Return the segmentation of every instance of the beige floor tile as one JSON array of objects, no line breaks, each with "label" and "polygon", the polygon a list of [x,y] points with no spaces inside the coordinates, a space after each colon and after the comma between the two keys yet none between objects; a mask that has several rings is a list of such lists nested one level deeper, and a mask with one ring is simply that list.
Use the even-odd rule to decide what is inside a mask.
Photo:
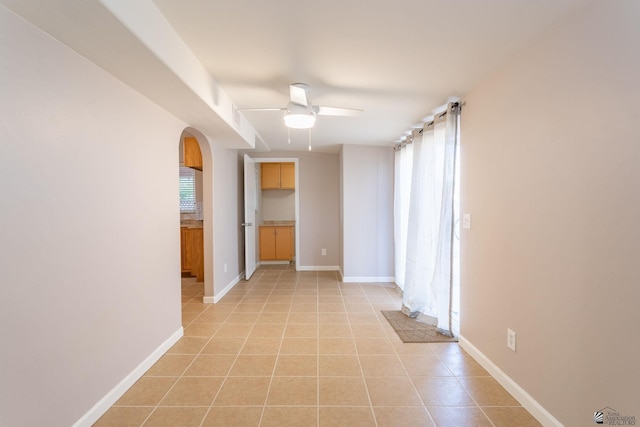
[{"label": "beige floor tile", "polygon": [[316,324],[318,319],[318,314],[314,312],[308,313],[310,312],[291,312],[289,314],[288,323],[309,323]]},{"label": "beige floor tile", "polygon": [[349,312],[348,315],[349,319],[352,324],[374,324],[379,325],[380,321],[378,317],[375,313],[371,312]]},{"label": "beige floor tile", "polygon": [[332,292],[332,294],[328,295],[321,293],[319,294],[318,299],[318,303],[321,304],[343,304],[343,299],[339,292]]},{"label": "beige floor tile", "polygon": [[452,372],[447,368],[446,364],[431,354],[425,355],[400,355],[400,358],[410,376],[453,376]]},{"label": "beige floor tile", "polygon": [[493,377],[457,377],[459,382],[475,401],[480,406],[521,406]]},{"label": "beige floor tile", "polygon": [[317,324],[304,323],[300,324],[292,323],[288,323],[285,329],[284,336],[288,338],[302,338],[307,337],[314,338],[318,336],[318,328]]},{"label": "beige floor tile", "polygon": [[347,324],[349,323],[348,318],[346,312],[319,312],[318,315],[318,320],[317,318],[318,323],[327,323],[338,324],[340,323]]},{"label": "beige floor tile", "polygon": [[263,406],[257,407],[217,407],[213,406],[202,424],[202,427],[218,427],[223,426],[246,427],[256,427],[260,424],[260,420],[263,410]]},{"label": "beige floor tile", "polygon": [[199,322],[220,324],[226,320],[230,315],[232,311],[220,311],[212,310],[201,314],[194,322]]},{"label": "beige floor tile", "polygon": [[318,343],[316,338],[283,338],[281,347],[280,354],[317,354],[318,350]]},{"label": "beige floor tile", "polygon": [[418,392],[422,399],[425,406],[472,406],[476,405],[469,395],[459,383],[457,379],[453,377],[412,377],[412,380]]},{"label": "beige floor tile", "polygon": [[358,354],[363,355],[395,354],[395,350],[387,338],[355,338],[355,343],[357,348]]},{"label": "beige floor tile", "polygon": [[354,338],[386,338],[387,335],[384,330],[380,325],[371,323],[369,324],[363,323],[358,324],[351,324],[351,328]]},{"label": "beige floor tile", "polygon": [[268,323],[287,323],[288,313],[261,313],[257,320],[257,324],[261,325]]},{"label": "beige floor tile", "polygon": [[393,354],[389,355],[361,355],[359,357],[364,376],[384,377],[391,376],[399,377],[408,375],[397,356]]},{"label": "beige floor tile", "polygon": [[348,313],[369,313],[374,314],[372,306],[368,303],[362,303],[362,298],[353,298],[345,297],[345,307]]},{"label": "beige floor tile", "polygon": [[233,313],[246,313],[251,312],[255,313],[257,312],[261,312],[264,306],[264,304],[256,303],[252,303],[242,302],[235,308]]},{"label": "beige floor tile", "polygon": [[356,347],[353,339],[349,338],[319,338],[319,354],[323,354],[327,355],[334,354],[334,355],[341,354],[356,354]]},{"label": "beige floor tile", "polygon": [[316,377],[273,377],[267,401],[267,405],[289,406],[298,405],[317,405],[317,392],[318,388],[317,384],[318,380]]},{"label": "beige floor tile", "polygon": [[202,350],[202,354],[220,354],[235,355],[239,354],[243,345],[245,341],[245,338],[225,338],[221,337],[219,338],[213,337],[208,343]]},{"label": "beige floor tile", "polygon": [[238,356],[229,373],[230,376],[271,376],[273,373],[277,355],[246,355],[242,354]]},{"label": "beige floor tile", "polygon": [[[429,407],[427,408],[437,427],[459,427],[463,426],[486,427],[492,427],[491,423],[478,407]],[[517,425],[513,424],[514,427]]]},{"label": "beige floor tile", "polygon": [[449,370],[456,376],[489,376],[489,373],[478,363],[472,358],[470,356],[457,354],[452,355],[448,354],[442,354],[440,357],[446,365]]},{"label": "beige floor tile", "polygon": [[182,320],[182,324],[184,325],[189,323],[196,319],[200,314],[199,312],[182,312],[181,318]]},{"label": "beige floor tile", "polygon": [[220,325],[215,323],[207,323],[199,322],[196,320],[188,325],[184,330],[184,336],[207,337],[213,336],[218,329]]},{"label": "beige floor tile", "polygon": [[417,427],[435,427],[430,417],[424,407],[374,407],[374,411],[378,427],[404,427],[408,426]]},{"label": "beige floor tile", "polygon": [[325,406],[368,406],[370,403],[364,380],[360,377],[321,377],[319,380],[319,389],[320,393],[319,400],[320,405]]},{"label": "beige floor tile", "polygon": [[152,411],[154,407],[122,407],[114,406],[109,409],[92,427],[140,427],[142,424]]},{"label": "beige floor tile", "polygon": [[145,374],[145,376],[179,376],[184,372],[194,359],[195,355],[169,354],[164,354]]},{"label": "beige floor tile", "polygon": [[369,377],[365,378],[371,401],[374,406],[422,406],[422,401],[416,392],[412,383],[408,377]]},{"label": "beige floor tile", "polygon": [[317,359],[317,355],[280,355],[278,358],[274,374],[276,376],[317,376],[318,368]]},{"label": "beige floor tile", "polygon": [[236,357],[235,355],[214,355],[202,354],[197,356],[191,365],[184,374],[186,376],[226,376],[228,373]]},{"label": "beige floor tile", "polygon": [[205,345],[209,340],[209,338],[201,337],[183,337],[166,352],[169,354],[198,354]]},{"label": "beige floor tile", "polygon": [[222,377],[182,377],[176,383],[166,396],[160,403],[161,406],[209,406],[220,388],[224,378]]},{"label": "beige floor tile", "polygon": [[145,377],[140,378],[114,405],[121,406],[156,406],[177,380],[177,377]]},{"label": "beige floor tile", "polygon": [[351,427],[374,427],[376,424],[371,407],[320,407],[319,412],[319,426],[324,427],[348,426]]},{"label": "beige floor tile", "polygon": [[362,375],[360,364],[356,355],[321,355],[318,357],[319,365],[319,376],[354,376],[361,377]]},{"label": "beige floor tile", "polygon": [[250,335],[251,338],[280,338],[283,336],[285,325],[284,323],[273,323],[269,324],[256,324]]},{"label": "beige floor tile", "polygon": [[227,377],[213,403],[214,406],[255,406],[264,405],[271,378],[267,377]]},{"label": "beige floor tile", "polygon": [[257,320],[260,314],[261,313],[255,312],[234,312],[226,319],[225,324],[254,324]]},{"label": "beige floor tile", "polygon": [[216,338],[246,338],[250,333],[253,329],[254,325],[250,323],[240,324],[242,323],[232,323],[234,324],[225,323],[217,331],[214,336]]},{"label": "beige floor tile", "polygon": [[383,309],[399,309],[402,301],[392,284],[345,284],[338,282],[336,272],[297,272],[290,266],[261,266],[249,282],[242,281],[217,304],[202,304],[203,285],[190,278],[182,281],[185,336],[164,355],[98,422],[97,426],[139,426],[148,418],[146,425],[201,425],[207,427],[220,425],[247,426],[293,426],[297,425],[398,426],[510,426],[527,427],[540,425],[484,369],[455,343],[404,344],[379,311]]},{"label": "beige floor tile", "polygon": [[351,338],[352,336],[351,327],[346,323],[340,323],[336,324],[328,323],[319,323],[318,326],[318,336],[325,338]]},{"label": "beige floor tile", "polygon": [[279,352],[280,346],[282,339],[280,338],[264,337],[266,338],[258,337],[249,337],[246,341],[241,351],[241,354],[276,354]]},{"label": "beige floor tile", "polygon": [[199,427],[208,410],[208,407],[158,407],[151,415],[148,420],[144,423],[144,427]]},{"label": "beige floor tile", "polygon": [[318,410],[314,407],[292,407],[266,407],[262,418],[261,427],[281,427],[285,426],[290,427],[317,427]]},{"label": "beige floor tile", "polygon": [[[291,309],[291,313],[316,313],[318,310],[317,303],[315,302],[302,303],[298,302],[294,302],[292,305]],[[316,298],[311,298],[314,299]],[[296,301],[298,300],[293,300]]]},{"label": "beige floor tile", "polygon": [[291,304],[269,304],[269,303],[264,306],[263,312],[289,312],[291,307]]},{"label": "beige floor tile", "polygon": [[337,313],[344,312],[346,311],[343,303],[319,303],[318,306],[318,313]]},{"label": "beige floor tile", "polygon": [[509,427],[513,426],[524,427],[540,427],[541,425],[527,410],[521,407],[483,407],[482,409],[494,425],[496,427]]}]

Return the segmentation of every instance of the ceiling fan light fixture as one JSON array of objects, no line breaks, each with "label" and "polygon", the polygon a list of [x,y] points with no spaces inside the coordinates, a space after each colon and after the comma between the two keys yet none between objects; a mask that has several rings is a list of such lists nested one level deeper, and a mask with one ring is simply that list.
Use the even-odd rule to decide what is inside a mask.
[{"label": "ceiling fan light fixture", "polygon": [[303,113],[305,114],[297,113],[288,113],[284,115],[284,120],[285,124],[288,128],[301,129],[308,129],[314,126],[316,118],[313,113]]}]

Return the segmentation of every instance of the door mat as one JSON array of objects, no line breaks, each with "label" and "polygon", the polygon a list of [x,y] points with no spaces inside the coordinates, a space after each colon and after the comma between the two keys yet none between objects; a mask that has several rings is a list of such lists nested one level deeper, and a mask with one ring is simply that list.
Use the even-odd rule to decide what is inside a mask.
[{"label": "door mat", "polygon": [[384,316],[404,343],[422,343],[445,342],[456,342],[459,340],[455,337],[449,337],[442,334],[438,333],[435,326],[426,324],[415,319],[409,317],[400,311],[381,311]]}]

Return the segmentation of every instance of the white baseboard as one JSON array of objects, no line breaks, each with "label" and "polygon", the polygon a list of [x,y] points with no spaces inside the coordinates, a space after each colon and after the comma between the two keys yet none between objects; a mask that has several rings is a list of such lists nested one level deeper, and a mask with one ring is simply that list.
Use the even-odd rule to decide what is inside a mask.
[{"label": "white baseboard", "polygon": [[244,272],[242,272],[231,281],[221,292],[216,295],[212,296],[203,296],[203,303],[208,304],[214,304],[218,302],[240,281],[244,274]]},{"label": "white baseboard", "polygon": [[145,372],[165,354],[183,335],[183,328],[181,327],[167,339],[118,384],[101,399],[72,426],[75,427],[89,427],[93,425],[135,382],[143,376]]},{"label": "white baseboard", "polygon": [[340,270],[339,266],[300,266],[296,269],[299,271],[340,271]]},{"label": "white baseboard", "polygon": [[286,265],[291,264],[291,261],[262,261],[261,260],[260,265]]},{"label": "white baseboard", "polygon": [[387,283],[395,281],[395,277],[344,277],[343,275],[342,280],[345,283],[365,283],[382,282]]},{"label": "white baseboard", "polygon": [[462,336],[459,336],[459,345],[466,351],[484,368],[526,409],[545,427],[562,427],[564,426],[530,395],[477,348]]}]

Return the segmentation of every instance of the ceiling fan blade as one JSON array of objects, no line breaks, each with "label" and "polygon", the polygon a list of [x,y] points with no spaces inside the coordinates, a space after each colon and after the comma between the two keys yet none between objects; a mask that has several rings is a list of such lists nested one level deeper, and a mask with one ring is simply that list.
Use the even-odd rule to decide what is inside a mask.
[{"label": "ceiling fan blade", "polygon": [[248,112],[257,111],[285,111],[288,109],[284,108],[239,108],[238,111]]},{"label": "ceiling fan blade", "polygon": [[309,106],[307,95],[308,85],[301,83],[295,83],[290,85],[290,99],[292,103],[304,106],[306,107]]},{"label": "ceiling fan blade", "polygon": [[317,115],[339,116],[343,116],[352,117],[361,115],[363,113],[363,109],[354,109],[340,108],[319,106],[317,108]]}]

